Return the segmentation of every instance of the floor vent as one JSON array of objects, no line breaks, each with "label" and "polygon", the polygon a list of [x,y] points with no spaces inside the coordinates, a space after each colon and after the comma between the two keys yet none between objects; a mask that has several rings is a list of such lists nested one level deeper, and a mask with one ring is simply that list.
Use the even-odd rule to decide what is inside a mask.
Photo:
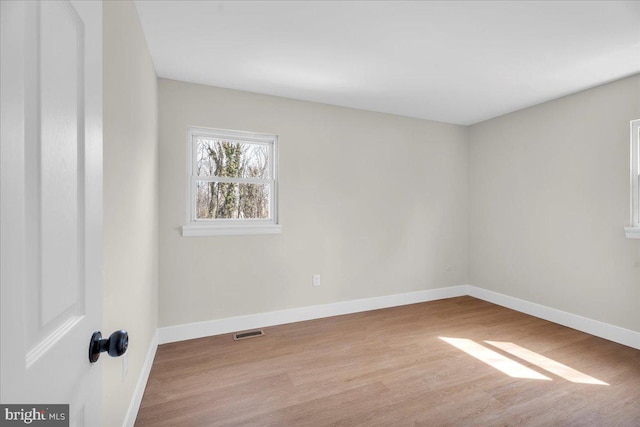
[{"label": "floor vent", "polygon": [[265,335],[263,330],[258,330],[244,332],[234,333],[233,335],[233,339],[237,341],[238,340],[263,336]]}]

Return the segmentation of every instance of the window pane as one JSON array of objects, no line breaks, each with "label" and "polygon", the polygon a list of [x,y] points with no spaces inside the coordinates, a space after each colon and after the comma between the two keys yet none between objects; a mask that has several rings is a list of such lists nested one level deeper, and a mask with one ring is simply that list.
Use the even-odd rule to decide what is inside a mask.
[{"label": "window pane", "polygon": [[270,179],[269,156],[269,146],[264,144],[256,144],[245,142],[228,141],[220,139],[198,137],[195,141],[196,159],[196,176],[214,176],[240,178],[255,178]]},{"label": "window pane", "polygon": [[270,184],[226,183],[197,181],[196,186],[196,219],[270,219]]}]

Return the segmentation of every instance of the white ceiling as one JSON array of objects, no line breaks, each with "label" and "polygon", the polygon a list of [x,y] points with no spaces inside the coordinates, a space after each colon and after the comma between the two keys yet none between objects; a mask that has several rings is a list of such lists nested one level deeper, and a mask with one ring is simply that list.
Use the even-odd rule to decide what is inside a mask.
[{"label": "white ceiling", "polygon": [[452,1],[448,2],[360,1],[160,1],[138,0],[136,4],[157,72],[159,77],[466,125],[474,123],[640,72],[640,1]]}]

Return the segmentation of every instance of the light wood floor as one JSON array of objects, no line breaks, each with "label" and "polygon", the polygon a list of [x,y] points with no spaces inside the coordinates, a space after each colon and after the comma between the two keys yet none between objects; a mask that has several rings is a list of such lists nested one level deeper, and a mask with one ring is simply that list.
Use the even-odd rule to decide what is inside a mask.
[{"label": "light wood floor", "polygon": [[[135,426],[354,426],[457,425],[490,426],[501,425],[562,426],[640,426],[640,351],[469,297],[461,297],[425,303],[266,328],[264,337],[233,341],[230,334],[163,345],[159,347]],[[438,337],[469,339],[538,372],[551,380],[513,378],[444,341]],[[484,341],[496,341],[513,343],[602,381],[609,385],[575,383],[490,345]]]}]

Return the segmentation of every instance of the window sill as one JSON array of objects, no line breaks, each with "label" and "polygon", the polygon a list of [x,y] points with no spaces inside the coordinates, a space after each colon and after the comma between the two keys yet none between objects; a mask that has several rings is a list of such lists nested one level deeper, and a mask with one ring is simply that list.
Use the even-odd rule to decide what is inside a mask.
[{"label": "window sill", "polygon": [[235,225],[203,224],[195,223],[182,226],[181,233],[183,237],[196,237],[211,236],[234,235],[245,235],[268,234],[280,234],[282,230],[282,226],[278,224],[243,225]]},{"label": "window sill", "polygon": [[625,233],[627,238],[636,239],[640,239],[640,227],[625,227]]}]

